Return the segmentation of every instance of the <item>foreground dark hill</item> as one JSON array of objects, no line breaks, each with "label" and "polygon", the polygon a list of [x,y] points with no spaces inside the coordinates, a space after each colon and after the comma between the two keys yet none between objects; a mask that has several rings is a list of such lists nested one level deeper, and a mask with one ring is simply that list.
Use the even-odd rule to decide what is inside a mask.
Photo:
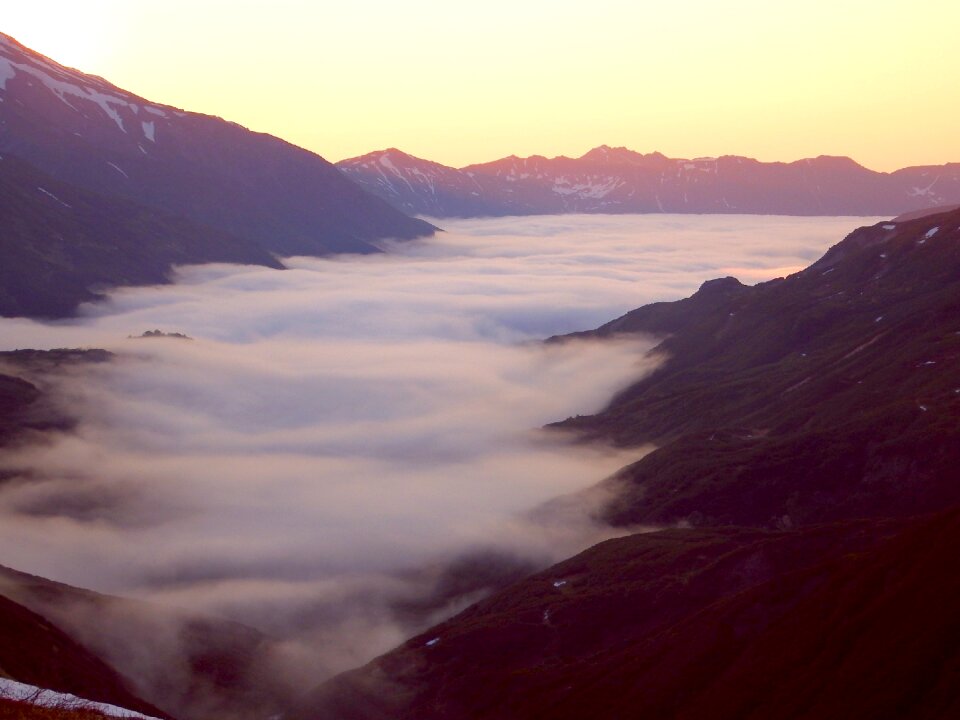
[{"label": "foreground dark hill", "polygon": [[607,519],[617,524],[690,522],[697,524],[799,525],[851,517],[925,513],[959,502],[960,414],[960,211],[858,229],[805,271],[749,288],[730,278],[707,282],[691,299],[642,307],[587,335],[599,336],[643,332],[669,336],[653,351],[668,358],[657,372],[618,395],[606,410],[595,416],[571,418],[558,426],[624,445],[654,442],[662,446],[613,480],[621,495],[607,510]]},{"label": "foreground dark hill", "polygon": [[[275,647],[270,637],[241,624],[171,608],[88,591],[0,566],[0,621],[18,629],[4,634],[0,649],[0,668],[16,680],[134,709],[145,706],[154,709],[143,713],[162,716],[155,707],[181,720],[205,720],[212,717],[251,720],[272,716],[290,706],[290,690],[270,663]],[[130,698],[143,698],[136,706]]]},{"label": "foreground dark hill", "polygon": [[808,215],[888,215],[960,202],[960,163],[906,168],[887,174],[866,169],[849,158],[824,156],[787,163],[767,163],[740,156],[673,160],[659,153],[642,154],[623,148],[600,146],[578,158],[512,157],[455,169],[389,149],[338,162],[338,166],[360,186],[406,212],[434,217],[465,217],[566,213],[730,213]]},{"label": "foreground dark hill", "polygon": [[251,132],[234,123],[149,102],[103,80],[59,65],[0,33],[0,157],[15,157],[62,184],[105,198],[99,202],[84,194],[76,235],[69,234],[71,202],[24,169],[4,173],[5,193],[10,183],[21,181],[12,207],[19,207],[19,200],[44,188],[63,201],[56,220],[32,229],[37,203],[28,202],[23,215],[13,215],[19,226],[16,234],[4,236],[5,242],[21,244],[50,264],[74,262],[71,283],[100,283],[103,278],[82,274],[84,262],[96,263],[94,255],[70,258],[70,252],[48,249],[49,236],[60,232],[75,255],[92,245],[87,231],[116,224],[114,231],[93,250],[115,249],[119,253],[155,239],[156,232],[170,236],[169,246],[154,249],[155,256],[126,259],[112,255],[101,273],[110,284],[153,281],[168,270],[170,262],[230,261],[271,264],[270,255],[318,255],[342,252],[376,253],[376,241],[386,238],[407,239],[434,233],[432,225],[408,217],[346,179],[339,170],[319,156],[271,136]]},{"label": "foreground dark hill", "polygon": [[297,720],[381,720],[416,717],[425,720],[475,720],[677,718],[732,720],[859,718],[947,718],[960,711],[960,626],[954,610],[960,599],[960,578],[951,570],[960,545],[960,512],[954,511],[901,526],[868,520],[787,532],[733,529],[669,530],[608,541],[489,598],[363,668],[341,676],[315,690],[291,717]]},{"label": "foreground dark hill", "polygon": [[154,706],[138,698],[131,690],[132,683],[45,618],[4,596],[0,579],[0,637],[4,638],[0,646],[0,673],[5,677],[46,689],[73,694],[91,700],[119,706],[154,717],[169,717]]}]

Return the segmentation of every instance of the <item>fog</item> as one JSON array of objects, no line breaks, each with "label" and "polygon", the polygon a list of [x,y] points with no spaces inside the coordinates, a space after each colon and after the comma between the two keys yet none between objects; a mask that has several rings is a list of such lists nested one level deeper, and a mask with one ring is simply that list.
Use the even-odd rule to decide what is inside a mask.
[{"label": "fog", "polygon": [[[0,466],[20,478],[0,486],[0,563],[68,583],[234,617],[281,636],[299,665],[306,657],[314,680],[359,663],[391,647],[420,626],[399,620],[392,608],[433,592],[431,569],[469,552],[494,550],[536,566],[565,557],[614,532],[591,523],[589,511],[554,522],[527,514],[549,499],[589,487],[645,452],[576,445],[538,429],[547,422],[600,410],[613,393],[655,368],[643,355],[656,339],[541,345],[546,336],[594,327],[644,303],[686,297],[706,279],[732,274],[749,284],[798,270],[867,219],[734,216],[559,216],[440,222],[447,231],[430,240],[386,245],[385,255],[325,259],[291,258],[286,271],[222,265],[181,268],[171,286],[115,290],[106,301],[84,307],[78,320],[55,323],[0,319],[1,348],[105,347],[118,355],[113,362],[68,369],[49,380],[65,408],[80,418],[75,431],[2,455]],[[468,594],[418,620],[435,621],[475,597]],[[193,338],[127,339],[155,328]]]}]

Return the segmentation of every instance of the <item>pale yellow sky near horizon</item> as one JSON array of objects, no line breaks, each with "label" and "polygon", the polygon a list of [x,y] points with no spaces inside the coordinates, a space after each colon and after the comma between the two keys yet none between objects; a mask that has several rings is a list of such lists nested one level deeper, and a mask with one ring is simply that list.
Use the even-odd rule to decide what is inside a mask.
[{"label": "pale yellow sky near horizon", "polygon": [[579,155],[600,143],[683,158],[732,154],[786,161],[823,154],[846,155],[873,169],[887,171],[905,166],[960,161],[960,54],[956,50],[960,5],[954,0],[786,0],[777,4],[755,0],[682,0],[674,3],[615,0],[488,0],[481,2],[428,0],[339,2],[211,0],[148,2],[125,0],[49,1],[4,7],[0,30],[62,63],[106,78],[116,85],[154,101],[217,115],[309,148],[333,161],[392,146],[449,165],[460,166],[510,155]]}]

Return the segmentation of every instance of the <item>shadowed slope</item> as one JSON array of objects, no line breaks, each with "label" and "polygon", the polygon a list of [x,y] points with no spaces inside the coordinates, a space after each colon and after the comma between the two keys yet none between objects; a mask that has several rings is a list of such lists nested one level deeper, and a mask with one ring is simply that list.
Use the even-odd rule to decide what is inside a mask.
[{"label": "shadowed slope", "polygon": [[787,278],[746,288],[731,278],[707,283],[691,299],[642,307],[584,336],[602,336],[638,332],[669,335],[654,351],[670,357],[657,372],[621,393],[604,412],[556,424],[591,438],[607,438],[625,446],[654,441],[663,446],[611,480],[623,492],[606,514],[616,524],[687,521],[700,524],[800,524],[850,517],[928,512],[960,501],[955,469],[960,461],[960,320],[960,213],[954,212],[902,223],[883,223],[856,231],[810,267]]},{"label": "shadowed slope", "polygon": [[754,718],[947,717],[960,701],[960,687],[954,682],[960,659],[960,626],[952,609],[960,599],[960,583],[951,569],[952,558],[960,548],[960,513],[954,511],[898,529],[894,524],[863,521],[782,533],[739,530],[672,530],[608,541],[489,598],[365,667],[331,680],[310,694],[293,719],[369,720],[392,717],[456,720],[522,720],[526,718]]},{"label": "shadowed slope", "polygon": [[[45,618],[0,594],[0,636],[4,639],[0,646],[0,673],[9,678],[39,687],[72,694],[96,701],[116,705],[157,717],[169,717],[152,705],[145,702],[132,693],[130,681],[120,676],[116,671]],[[0,582],[0,593],[5,589]]]},{"label": "shadowed slope", "polygon": [[160,284],[168,281],[173,265],[217,261],[283,267],[271,254],[250,241],[122,199],[103,197],[58,181],[15,157],[6,156],[0,164],[0,316],[60,317],[71,314],[79,303],[99,298],[97,290],[120,285]]}]

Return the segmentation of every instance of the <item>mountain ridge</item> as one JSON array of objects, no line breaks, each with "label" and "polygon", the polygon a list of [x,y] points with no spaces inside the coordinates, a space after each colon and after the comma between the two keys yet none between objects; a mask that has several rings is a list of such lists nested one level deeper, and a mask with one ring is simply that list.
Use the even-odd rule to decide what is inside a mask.
[{"label": "mountain ridge", "polygon": [[902,168],[889,174],[869,170],[848,157],[823,155],[789,162],[765,162],[730,154],[713,158],[669,158],[658,152],[643,154],[624,147],[601,145],[577,157],[513,156],[455,168],[418,158],[393,148],[339,161],[336,165],[361,186],[406,212],[434,217],[466,217],[568,213],[696,213],[818,215],[891,215],[960,201],[960,163]]},{"label": "mountain ridge", "polygon": [[621,492],[604,516],[615,524],[684,522],[767,526],[785,521],[793,525],[863,516],[891,516],[929,512],[960,501],[960,490],[952,480],[960,439],[950,419],[960,412],[960,324],[960,212],[955,211],[900,223],[884,222],[854,231],[809,267],[791,276],[748,287],[729,280],[708,282],[690,299],[641,307],[597,329],[571,337],[605,337],[642,332],[665,338],[653,351],[668,358],[652,375],[619,393],[600,414],[566,419],[553,427],[626,446],[654,442],[660,448],[608,481]]},{"label": "mountain ridge", "polygon": [[[236,123],[151,102],[96,77],[65,67],[0,33],[0,158],[18,168],[5,173],[6,190],[20,192],[16,202],[8,202],[4,211],[5,226],[18,225],[18,233],[5,232],[0,239],[20,261],[40,261],[35,269],[52,288],[63,286],[63,296],[33,300],[8,277],[0,287],[0,313],[60,317],[68,314],[77,303],[94,297],[89,286],[165,282],[173,263],[238,262],[280,267],[277,256],[380,252],[380,240],[406,240],[434,234],[435,226],[407,216],[347,180],[338,169],[318,155],[269,135],[250,131]],[[59,215],[54,228],[34,211],[42,198],[22,199],[35,194],[45,188],[49,209]],[[138,218],[133,227],[114,228],[112,242],[90,237],[111,229],[117,216]],[[82,199],[87,217],[71,218],[75,208],[47,184]],[[154,230],[172,236],[167,248]],[[77,263],[62,262],[71,253],[78,256]],[[97,253],[107,252],[106,263]]]}]

